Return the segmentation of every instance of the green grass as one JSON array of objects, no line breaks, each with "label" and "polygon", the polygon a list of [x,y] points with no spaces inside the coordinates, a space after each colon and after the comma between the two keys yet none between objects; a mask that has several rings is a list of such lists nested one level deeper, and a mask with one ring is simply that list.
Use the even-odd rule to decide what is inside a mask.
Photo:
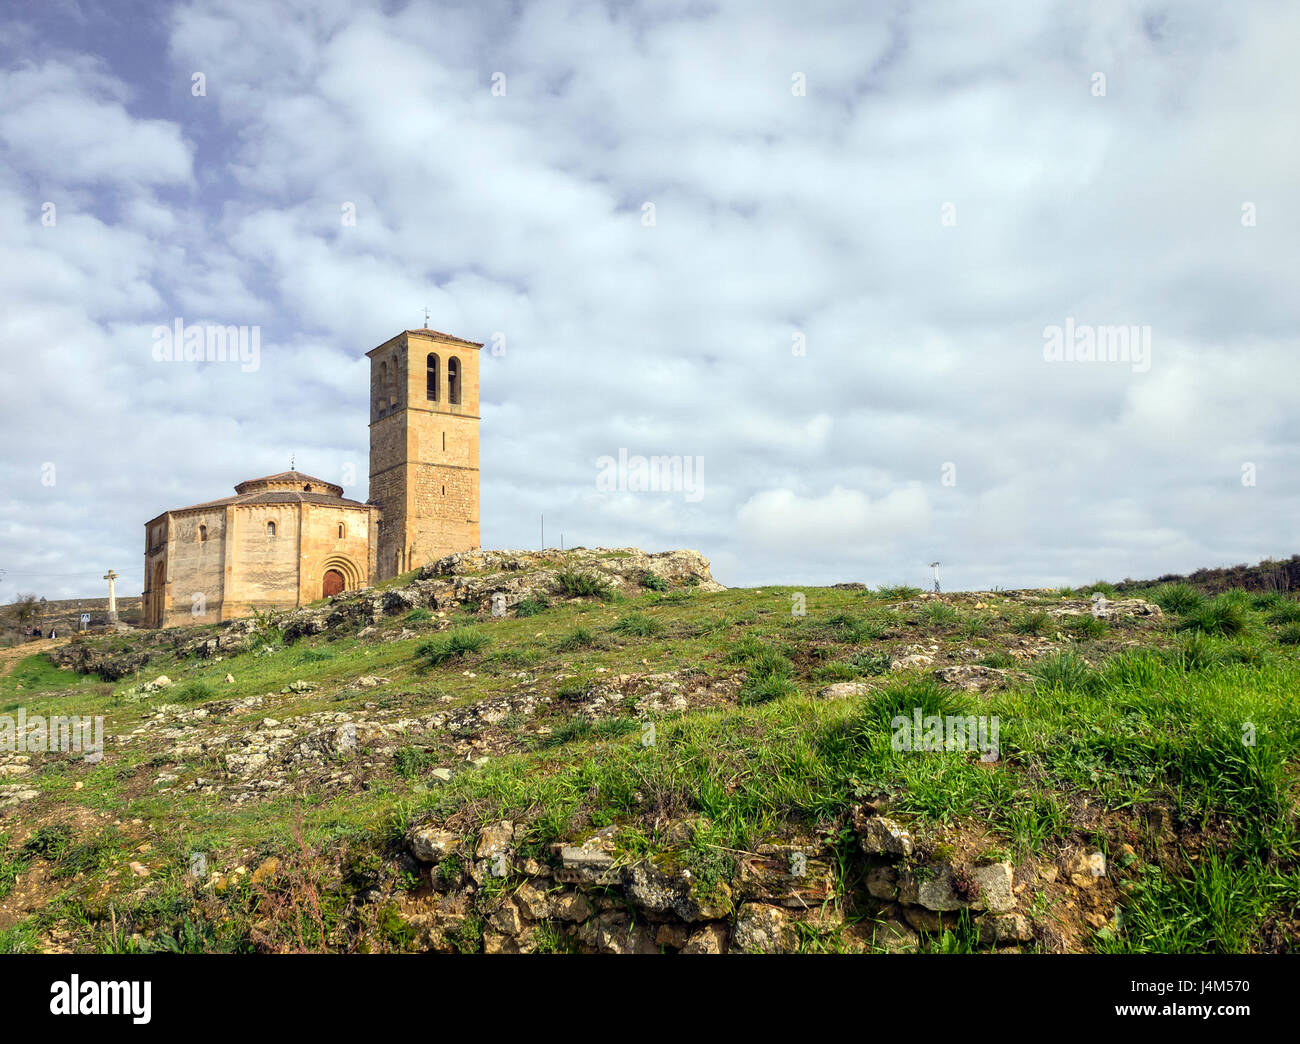
[{"label": "green grass", "polygon": [[1046,611],[1036,610],[1021,617],[1012,625],[1015,633],[1025,635],[1044,635],[1054,628],[1052,618]]},{"label": "green grass", "polygon": [[465,626],[452,629],[446,633],[419,645],[416,649],[416,656],[421,659],[426,666],[432,667],[441,665],[453,659],[482,651],[492,640],[491,636],[473,627]]},{"label": "green grass", "polygon": [[611,585],[596,574],[566,568],[556,573],[556,581],[559,591],[568,597],[593,597],[608,600],[614,596]]},{"label": "green grass", "polygon": [[535,596],[522,599],[516,604],[515,609],[518,616],[524,618],[536,616],[548,609],[550,605],[549,600],[544,596]]},{"label": "green grass", "polygon": [[904,600],[916,598],[922,593],[920,588],[904,584],[882,585],[876,589],[876,594],[880,597],[887,600]]},{"label": "green grass", "polygon": [[[612,602],[588,594],[417,638],[394,640],[409,617],[382,620],[372,641],[349,634],[310,637],[266,655],[237,654],[218,662],[176,659],[163,649],[138,681],[167,672],[178,686],[139,701],[125,695],[138,679],[107,686],[22,660],[33,686],[19,693],[31,714],[59,709],[76,687],[79,713],[107,712],[114,731],[130,731],[184,691],[205,702],[280,692],[299,678],[318,687],[220,720],[221,731],[323,710],[359,713],[377,701],[411,719],[530,689],[547,698],[534,718],[517,713],[500,724],[486,765],[468,765],[462,736],[439,731],[405,736],[348,764],[358,781],[347,791],[325,794],[297,776],[283,795],[237,804],[221,793],[159,792],[152,779],[164,767],[211,779],[223,768],[203,753],[173,763],[150,734],[108,752],[101,766],[59,760],[27,777],[55,807],[99,816],[100,826],[34,832],[20,846],[0,840],[0,895],[41,865],[55,890],[39,917],[0,933],[0,949],[39,949],[49,925],[74,926],[78,948],[195,951],[252,948],[251,926],[267,916],[253,896],[233,891],[205,906],[181,881],[190,848],[210,852],[223,871],[273,855],[290,860],[299,829],[330,904],[322,913],[335,939],[355,941],[356,886],[329,870],[345,851],[367,857],[367,881],[403,881],[396,860],[402,830],[425,812],[465,834],[501,818],[520,824],[520,854],[546,861],[550,844],[617,825],[621,858],[671,859],[714,887],[737,882],[729,855],[795,833],[842,832],[851,808],[867,795],[890,794],[893,814],[920,838],[978,831],[979,850],[1052,859],[1069,846],[1096,845],[1112,855],[1116,878],[1130,884],[1122,928],[1096,936],[1096,948],[1128,952],[1229,952],[1276,948],[1297,910],[1297,758],[1300,754],[1298,623],[1282,618],[1289,601],[1232,595],[1170,609],[1168,618],[1117,623],[1047,615],[1060,596],[1022,596],[980,616],[958,595],[895,611],[880,602],[916,597],[916,588],[871,592],[806,588],[809,614],[792,619],[787,589],[655,592]],[[973,753],[893,750],[891,720],[922,714],[999,716],[1001,760],[990,768]],[[976,695],[939,684],[920,671],[906,680],[888,673],[891,653],[938,634],[949,662],[978,662],[1030,672],[1031,679]],[[675,671],[689,695],[699,686],[730,685],[689,711],[638,716],[639,687],[596,719],[573,710],[617,675],[644,676]],[[393,907],[375,906],[368,940],[380,948],[406,949],[413,936]],[[1170,810],[1181,836],[1158,851],[1145,844],[1140,810],[1156,803]],[[1024,635],[1059,631],[1076,640],[1036,661],[1012,657]],[[922,947],[945,953],[975,949],[975,938],[960,925],[926,938]],[[485,908],[457,928],[451,945],[469,953],[483,949]],[[576,949],[569,925],[541,926],[538,947],[553,953]],[[808,929],[800,939],[804,949],[834,950],[847,944],[835,930]],[[835,879],[859,888],[861,868],[849,837]],[[823,698],[825,682],[873,678],[859,694]],[[695,842],[667,836],[665,824],[706,824]],[[392,685],[363,691],[350,686],[361,673],[389,677]],[[1117,853],[1123,840],[1139,846],[1131,865],[1121,866]],[[145,882],[125,868],[135,858],[154,869]],[[438,764],[456,768],[449,783],[430,776]],[[110,900],[120,924],[115,940],[107,913]]]},{"label": "green grass", "polygon": [[1205,600],[1204,596],[1196,589],[1185,583],[1168,583],[1156,588],[1150,595],[1150,600],[1156,603],[1164,611],[1180,614],[1190,612],[1201,607]]},{"label": "green grass", "polygon": [[1208,635],[1231,636],[1242,634],[1249,625],[1248,609],[1244,608],[1239,601],[1222,594],[1212,601],[1186,613],[1179,622],[1178,629],[1182,631],[1197,631]]},{"label": "green grass", "polygon": [[636,612],[631,612],[619,619],[609,630],[615,633],[644,638],[657,636],[663,633],[664,626],[661,620]]},{"label": "green grass", "polygon": [[556,648],[561,651],[572,651],[597,647],[598,641],[596,636],[588,627],[578,626],[559,639],[556,643]]}]

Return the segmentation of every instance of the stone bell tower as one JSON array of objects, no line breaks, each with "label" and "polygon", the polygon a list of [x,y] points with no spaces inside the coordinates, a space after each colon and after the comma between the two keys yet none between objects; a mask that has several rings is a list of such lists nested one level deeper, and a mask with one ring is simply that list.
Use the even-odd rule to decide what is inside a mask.
[{"label": "stone bell tower", "polygon": [[405,331],[369,352],[371,399],[369,501],[381,509],[378,537],[376,582],[385,580],[449,554],[481,547],[479,512],[479,344],[425,328]]}]

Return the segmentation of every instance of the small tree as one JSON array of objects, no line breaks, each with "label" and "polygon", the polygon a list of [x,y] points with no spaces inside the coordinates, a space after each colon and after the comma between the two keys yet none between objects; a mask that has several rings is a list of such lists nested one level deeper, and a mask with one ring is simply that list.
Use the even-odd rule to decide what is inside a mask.
[{"label": "small tree", "polygon": [[18,593],[15,601],[10,608],[11,615],[20,623],[27,623],[38,617],[39,607],[37,596],[31,593]]}]

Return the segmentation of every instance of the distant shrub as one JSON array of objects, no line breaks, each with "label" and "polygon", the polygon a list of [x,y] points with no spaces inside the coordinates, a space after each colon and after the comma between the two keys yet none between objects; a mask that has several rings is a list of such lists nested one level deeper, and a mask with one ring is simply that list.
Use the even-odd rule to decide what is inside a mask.
[{"label": "distant shrub", "polygon": [[930,602],[921,608],[919,614],[924,622],[937,627],[949,626],[959,621],[960,615],[955,608],[942,602]]},{"label": "distant shrub", "polygon": [[1114,585],[1108,582],[1098,580],[1093,584],[1083,589],[1082,593],[1089,595],[1100,593],[1109,598],[1116,594],[1116,589]]},{"label": "distant shrub", "polygon": [[1013,669],[1019,666],[1020,662],[1007,651],[999,650],[982,657],[978,662],[979,665],[1000,669]]},{"label": "distant shrub", "polygon": [[1205,601],[1204,596],[1196,589],[1185,583],[1178,582],[1161,585],[1151,593],[1151,599],[1165,611],[1181,614],[1199,608]]},{"label": "distant shrub", "polygon": [[579,626],[557,642],[557,648],[563,651],[568,651],[596,646],[596,637],[589,629]]},{"label": "distant shrub", "polygon": [[902,584],[896,585],[881,585],[876,592],[881,597],[892,600],[916,598],[922,593],[920,588]]},{"label": "distant shrub", "polygon": [[634,612],[626,615],[616,622],[610,629],[615,632],[641,637],[651,637],[661,634],[664,629],[663,623],[658,619]]},{"label": "distant shrub", "polygon": [[1067,631],[1076,637],[1091,639],[1098,638],[1106,634],[1108,629],[1104,621],[1090,614],[1084,614],[1072,619],[1067,626]]},{"label": "distant shrub", "polygon": [[188,682],[169,693],[170,699],[185,703],[196,703],[214,700],[218,698],[218,693],[209,685],[198,680]]},{"label": "distant shrub", "polygon": [[549,608],[549,601],[545,596],[538,595],[525,598],[519,601],[515,607],[516,612],[519,617],[531,617],[539,614]]},{"label": "distant shrub", "polygon": [[1247,627],[1247,612],[1237,600],[1220,596],[1213,601],[1186,614],[1176,627],[1180,631],[1197,631],[1207,634],[1214,634],[1231,637],[1241,634]]},{"label": "distant shrub", "polygon": [[421,771],[432,764],[435,759],[430,750],[407,745],[393,752],[394,766],[399,776],[409,780],[417,778]]},{"label": "distant shrub", "polygon": [[881,651],[864,651],[856,653],[848,659],[825,664],[816,668],[813,673],[814,680],[826,682],[845,681],[863,677],[883,674],[888,671],[890,658],[888,653]]},{"label": "distant shrub", "polygon": [[491,638],[472,627],[459,627],[420,644],[415,651],[417,657],[423,659],[427,666],[437,666],[453,658],[462,657],[467,654],[479,652],[491,642]]},{"label": "distant shrub", "polygon": [[1267,618],[1269,623],[1278,625],[1300,623],[1300,602],[1289,600],[1283,598],[1271,606],[1272,610]]},{"label": "distant shrub", "polygon": [[1284,626],[1279,630],[1277,638],[1280,644],[1289,645],[1300,645],[1300,623],[1292,623]]},{"label": "distant shrub", "polygon": [[537,663],[543,658],[543,651],[533,646],[521,646],[514,648],[501,650],[493,655],[492,659],[505,666],[516,667],[528,667]]},{"label": "distant shrub", "polygon": [[883,629],[874,622],[844,611],[839,611],[829,615],[824,621],[825,626],[836,640],[855,644],[876,639],[883,633]]},{"label": "distant shrub", "polygon": [[1202,632],[1194,631],[1183,635],[1178,644],[1164,651],[1162,655],[1170,665],[1184,672],[1202,671],[1219,664],[1223,660],[1212,643]]},{"label": "distant shrub", "polygon": [[1041,687],[1047,689],[1058,689],[1085,692],[1096,686],[1097,674],[1088,662],[1076,654],[1067,651],[1039,660],[1034,666],[1032,672]]},{"label": "distant shrub", "polygon": [[852,680],[860,676],[860,672],[850,664],[842,661],[837,661],[820,666],[814,669],[812,673],[813,679],[819,682],[832,682]]},{"label": "distant shrub", "polygon": [[432,613],[427,608],[421,607],[416,607],[409,612],[404,618],[404,622],[409,623],[416,623],[429,621],[432,617]]},{"label": "distant shrub", "polygon": [[1041,635],[1045,633],[1051,628],[1052,618],[1044,611],[1039,610],[1029,613],[1015,622],[1012,628],[1015,633],[1026,635]]},{"label": "distant shrub", "polygon": [[325,662],[333,659],[334,654],[331,651],[307,647],[301,650],[298,654],[297,659],[299,663],[308,664]]},{"label": "distant shrub", "polygon": [[666,579],[654,573],[647,570],[642,573],[639,581],[641,586],[646,589],[658,592],[663,592],[668,590],[669,585]]},{"label": "distant shrub", "polygon": [[738,653],[746,666],[747,676],[740,694],[740,702],[744,705],[762,703],[798,692],[793,678],[795,666],[780,649],[758,642],[743,642],[733,650],[733,655]]},{"label": "distant shrub", "polygon": [[593,573],[573,570],[567,568],[557,573],[556,580],[559,590],[568,597],[597,597],[608,601],[613,593],[610,583]]},{"label": "distant shrub", "polygon": [[767,676],[750,680],[742,689],[738,701],[743,705],[754,705],[793,695],[799,691],[794,681],[787,677]]},{"label": "distant shrub", "polygon": [[672,605],[690,602],[694,596],[694,592],[687,590],[680,589],[650,594],[647,598],[657,604],[663,604]]}]

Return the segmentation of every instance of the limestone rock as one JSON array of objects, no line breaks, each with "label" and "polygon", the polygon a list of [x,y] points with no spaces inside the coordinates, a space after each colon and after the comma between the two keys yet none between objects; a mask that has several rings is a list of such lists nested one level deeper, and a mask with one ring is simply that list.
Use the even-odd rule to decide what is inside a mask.
[{"label": "limestone rock", "polygon": [[740,908],[732,935],[732,946],[736,951],[752,953],[789,953],[795,951],[797,941],[795,933],[789,923],[790,914],[778,907],[750,902]]},{"label": "limestone rock", "polygon": [[707,925],[691,934],[685,945],[681,948],[681,952],[687,954],[722,954],[727,952],[727,933],[725,925],[717,923]]},{"label": "limestone rock", "polygon": [[970,692],[979,692],[1013,683],[1026,683],[1032,680],[1030,675],[1024,672],[1001,669],[978,665],[956,665],[938,668],[933,672],[936,679],[946,684],[954,685]]},{"label": "limestone rock", "polygon": [[932,911],[953,911],[965,908],[973,910],[987,910],[997,913],[1009,911],[1015,906],[1012,865],[1006,861],[987,866],[971,868],[942,865],[937,873],[917,882],[916,903]]},{"label": "limestone rock", "polygon": [[482,827],[475,851],[475,858],[481,860],[490,860],[500,855],[510,855],[514,832],[514,825],[512,821],[504,820]]},{"label": "limestone rock", "polygon": [[876,855],[894,859],[910,857],[914,848],[913,839],[906,829],[888,817],[870,814],[860,807],[854,811],[854,826],[858,833],[861,850],[868,855]]},{"label": "limestone rock", "polygon": [[458,849],[462,842],[461,836],[453,832],[426,825],[412,828],[407,837],[407,845],[412,855],[421,862],[429,864],[438,863]]},{"label": "limestone rock", "polygon": [[826,699],[852,698],[866,696],[872,692],[874,687],[871,683],[858,681],[837,682],[826,686],[818,691],[818,697]]},{"label": "limestone rock", "polygon": [[1068,873],[1070,882],[1077,887],[1084,888],[1091,888],[1099,878],[1105,876],[1107,868],[1105,855],[1100,850],[1089,853],[1080,853],[1069,864]]}]

